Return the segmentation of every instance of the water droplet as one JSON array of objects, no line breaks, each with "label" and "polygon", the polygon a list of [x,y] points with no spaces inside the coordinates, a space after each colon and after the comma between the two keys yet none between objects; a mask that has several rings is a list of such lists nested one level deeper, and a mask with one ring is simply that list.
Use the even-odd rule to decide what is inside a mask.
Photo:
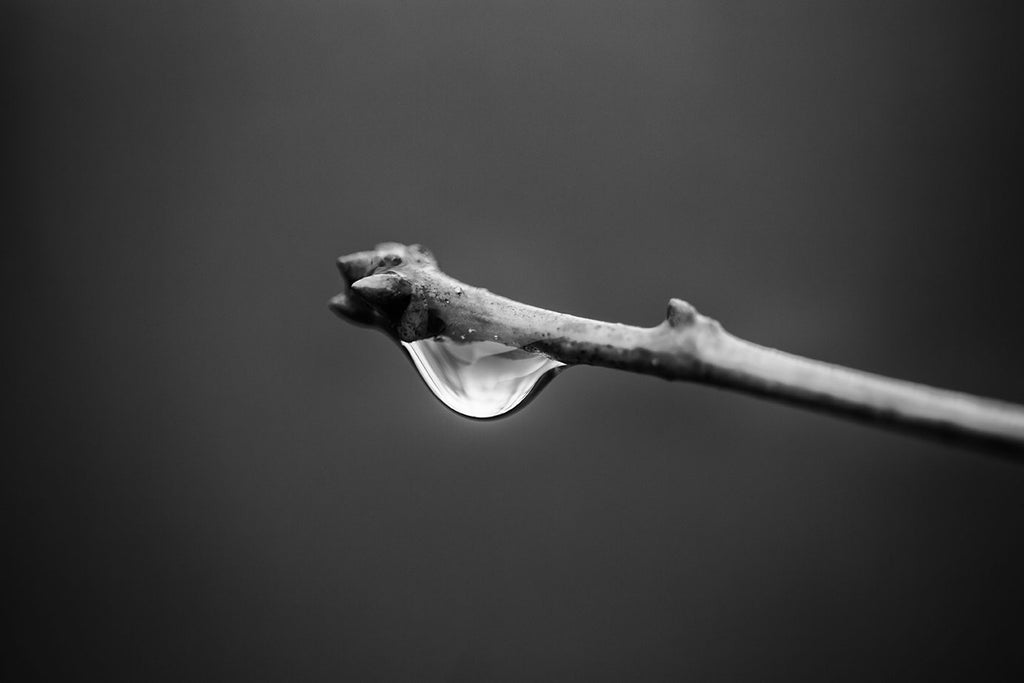
[{"label": "water droplet", "polygon": [[492,341],[458,342],[445,338],[433,338],[402,344],[423,380],[438,399],[454,411],[469,417],[485,419],[501,416],[524,404],[566,366],[540,353],[532,353]]}]

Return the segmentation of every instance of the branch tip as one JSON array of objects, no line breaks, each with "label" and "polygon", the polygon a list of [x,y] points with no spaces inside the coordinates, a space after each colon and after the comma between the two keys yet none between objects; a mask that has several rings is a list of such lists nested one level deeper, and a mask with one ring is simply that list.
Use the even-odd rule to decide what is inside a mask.
[{"label": "branch tip", "polygon": [[383,272],[364,277],[352,283],[351,289],[369,304],[384,310],[392,312],[399,312],[407,306],[412,292],[412,285],[401,275],[391,272]]},{"label": "branch tip", "polygon": [[363,302],[354,297],[346,290],[330,299],[327,306],[334,314],[343,319],[363,325],[380,326],[379,316]]}]

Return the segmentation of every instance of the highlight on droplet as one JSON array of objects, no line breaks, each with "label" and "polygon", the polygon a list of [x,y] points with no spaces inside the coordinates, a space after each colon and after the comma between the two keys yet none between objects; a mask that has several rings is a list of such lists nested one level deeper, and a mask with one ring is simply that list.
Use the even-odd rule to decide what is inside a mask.
[{"label": "highlight on droplet", "polygon": [[493,418],[509,413],[529,399],[566,365],[541,354],[490,341],[459,342],[443,337],[401,343],[423,380],[437,398],[454,411],[469,417],[482,419]]}]

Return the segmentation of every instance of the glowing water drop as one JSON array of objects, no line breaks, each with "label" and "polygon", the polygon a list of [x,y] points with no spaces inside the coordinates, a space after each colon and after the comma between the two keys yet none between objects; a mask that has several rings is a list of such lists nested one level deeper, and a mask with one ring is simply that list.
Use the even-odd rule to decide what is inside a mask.
[{"label": "glowing water drop", "polygon": [[439,337],[402,344],[424,381],[437,398],[454,411],[473,418],[493,418],[508,413],[528,400],[566,365],[537,353],[533,353],[492,341],[456,342],[446,338]]}]

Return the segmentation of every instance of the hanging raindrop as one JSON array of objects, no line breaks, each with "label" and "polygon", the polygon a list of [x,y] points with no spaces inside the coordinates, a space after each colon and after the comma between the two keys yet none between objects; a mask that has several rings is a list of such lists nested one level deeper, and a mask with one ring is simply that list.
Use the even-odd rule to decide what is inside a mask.
[{"label": "hanging raindrop", "polygon": [[459,342],[443,337],[400,343],[427,386],[438,399],[454,411],[471,418],[486,419],[505,415],[529,401],[545,385],[564,368],[565,364],[540,354],[490,341]]}]

